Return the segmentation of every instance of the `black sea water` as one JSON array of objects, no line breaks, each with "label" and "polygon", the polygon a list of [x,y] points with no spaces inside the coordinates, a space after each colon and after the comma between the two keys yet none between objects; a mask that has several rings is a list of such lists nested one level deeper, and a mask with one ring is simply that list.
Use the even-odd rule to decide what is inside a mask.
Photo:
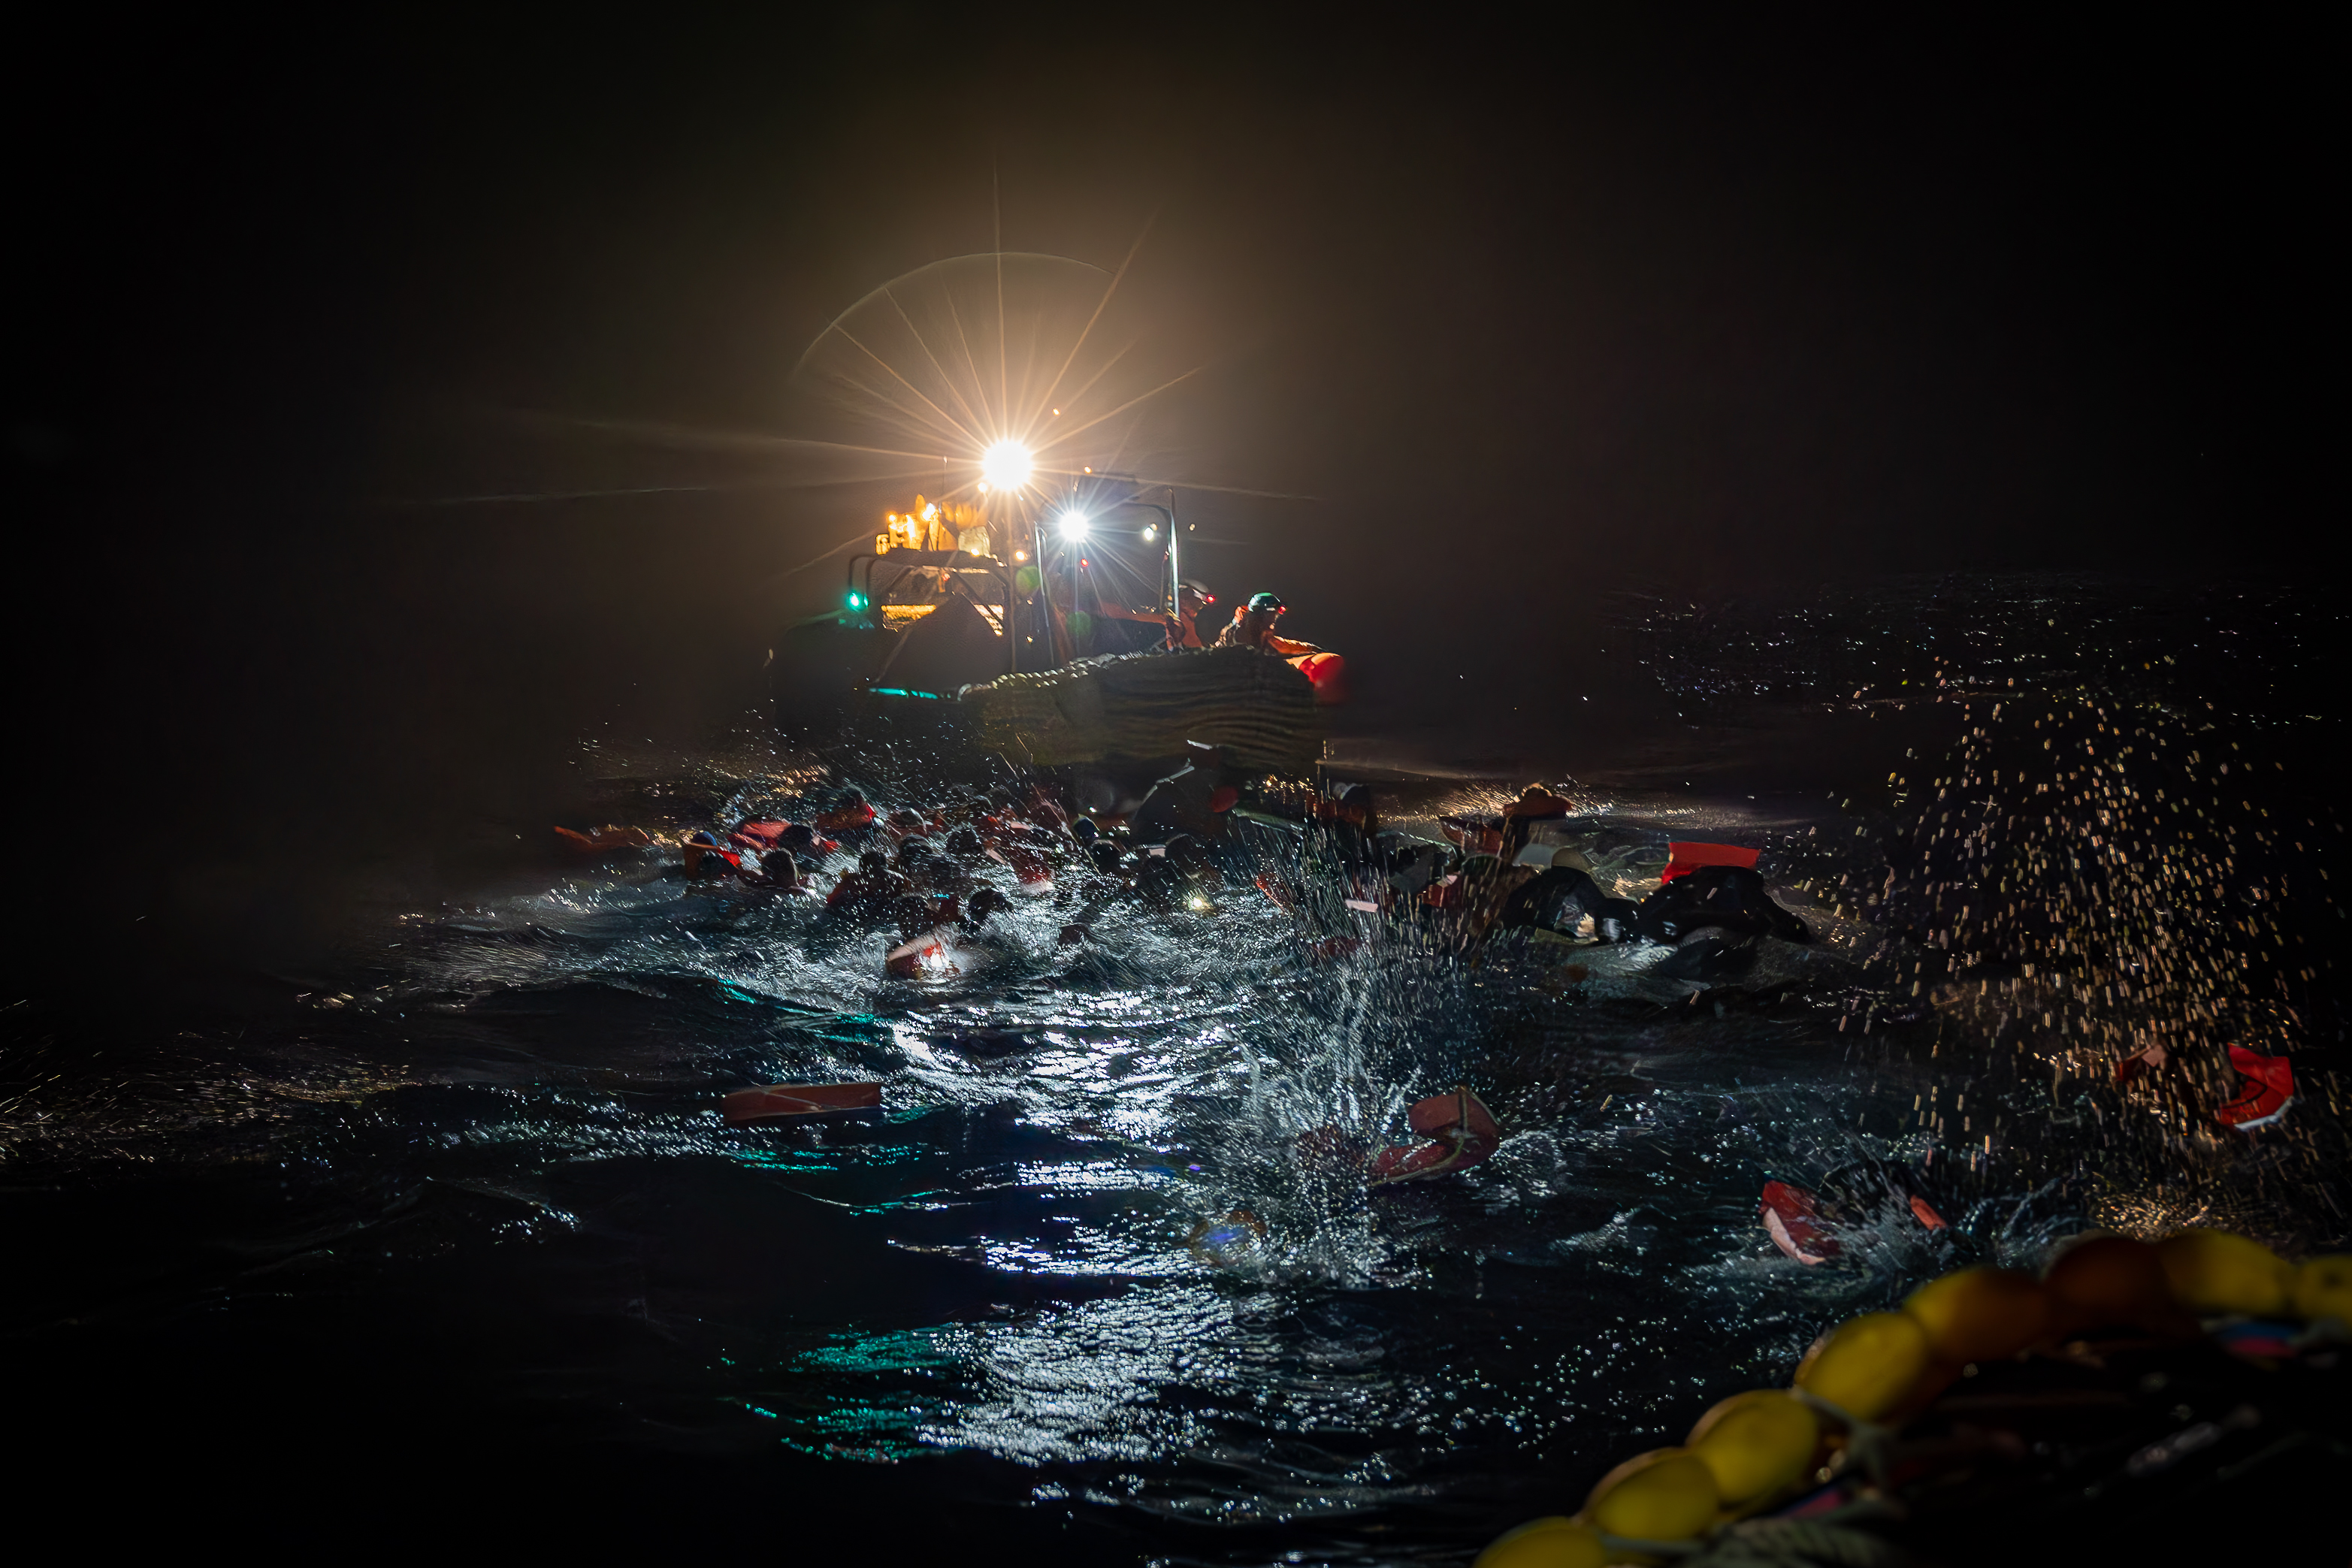
[{"label": "black sea water", "polygon": [[[8,1010],[1,1177],[20,1485],[102,1485],[124,1510],[169,1506],[195,1536],[787,1552],[871,1562],[1457,1563],[1517,1520],[1574,1509],[1595,1477],[1740,1389],[1780,1383],[1823,1326],[1899,1296],[1962,1256],[2032,1265],[2050,1240],[2093,1224],[2228,1223],[2307,1252],[2345,1243],[2342,1103],[2323,1072],[2275,1133],[2250,1138],[2134,1102],[2099,1070],[2130,1030],[2339,1047],[2342,842],[2320,763],[2341,750],[2341,706],[2302,663],[2342,632],[2316,594],[2021,579],[1889,584],[1717,612],[1624,610],[1657,721],[1615,750],[1491,762],[1492,736],[1345,742],[1391,822],[1417,831],[1546,777],[1634,885],[1675,837],[1745,843],[1818,939],[1820,972],[1780,994],[1661,992],[1520,943],[1455,953],[1369,920],[1349,951],[1234,873],[1202,910],[1108,904],[1086,943],[1062,942],[1068,906],[1018,893],[975,973],[912,981],[885,977],[880,934],[824,920],[816,903],[684,880],[672,852],[569,866],[529,849],[427,900],[375,902],[319,963],[34,987]],[[733,737],[690,755],[583,751],[608,815],[675,838],[856,781],[882,805],[918,804],[919,783],[849,749],[818,759]],[[1955,1222],[1944,1238],[1898,1224],[1820,1269],[1784,1258],[1758,1223],[1759,1191],[1874,1158],[1915,1170]],[[1300,1160],[1302,1133],[1393,1133],[1407,1102],[1465,1082],[1489,1101],[1509,1136],[1476,1170],[1377,1195]],[[2184,878],[2149,933],[2084,904],[2075,843],[2103,827]],[[728,1128],[718,1097],[753,1082],[878,1080],[879,1114]],[[1317,873],[1311,843],[1251,824],[1231,860]],[[2115,998],[2137,942],[2179,945],[2181,980]],[[1975,804],[1965,865],[1949,812]]]}]

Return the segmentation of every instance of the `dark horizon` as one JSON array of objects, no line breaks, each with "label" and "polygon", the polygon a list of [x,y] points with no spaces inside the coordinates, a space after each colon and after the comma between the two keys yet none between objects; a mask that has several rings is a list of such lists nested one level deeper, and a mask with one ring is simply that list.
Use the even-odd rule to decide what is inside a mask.
[{"label": "dark horizon", "polygon": [[[485,815],[541,815],[579,737],[609,722],[681,745],[738,720],[772,629],[838,594],[831,566],[778,579],[917,486],[798,489],[792,465],[561,432],[566,418],[781,434],[782,375],[832,312],[912,267],[1003,243],[1115,267],[1140,238],[1129,294],[1208,369],[1156,406],[1155,454],[1180,479],[1312,496],[1311,503],[1187,493],[1220,593],[1282,591],[1296,630],[1357,659],[1363,712],[1475,729],[1574,679],[1640,703],[1596,658],[1607,594],[1633,586],[1711,602],[1868,573],[2068,569],[2184,576],[2288,570],[2336,444],[2314,371],[2337,328],[2322,289],[2318,50],[2252,23],[2236,35],[1860,23],[1818,12],[1639,24],[1578,16],[1534,35],[1213,20],[1185,30],[1049,15],[1013,25],[899,6],[827,22],[403,26],[301,36],[187,24],[122,40],[56,24],[37,48],[52,86],[15,111],[32,169],[9,423],[26,589],[16,659],[59,768],[113,780],[198,860],[352,833],[429,834]],[[449,505],[457,497],[686,486],[642,496]],[[37,821],[58,815],[56,782],[19,780]]]}]

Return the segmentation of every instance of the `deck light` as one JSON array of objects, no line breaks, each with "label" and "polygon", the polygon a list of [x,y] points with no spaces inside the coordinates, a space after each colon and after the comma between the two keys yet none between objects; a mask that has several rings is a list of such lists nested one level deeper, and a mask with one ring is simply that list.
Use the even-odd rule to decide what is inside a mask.
[{"label": "deck light", "polygon": [[1007,439],[992,444],[983,453],[982,463],[982,476],[990,486],[1000,488],[1017,487],[1026,483],[1033,472],[1034,459],[1028,448],[1017,441]]},{"label": "deck light", "polygon": [[1087,538],[1090,528],[1090,519],[1081,513],[1075,510],[1063,512],[1058,519],[1058,531],[1064,539],[1071,541],[1082,541]]}]

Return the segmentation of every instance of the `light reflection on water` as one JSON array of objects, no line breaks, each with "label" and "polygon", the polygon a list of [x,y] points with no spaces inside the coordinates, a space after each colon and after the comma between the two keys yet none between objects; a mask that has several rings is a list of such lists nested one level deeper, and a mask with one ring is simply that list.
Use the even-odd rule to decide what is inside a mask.
[{"label": "light reflection on water", "polygon": [[[661,997],[702,981],[705,1015],[735,1026],[710,1069],[739,1080],[880,1074],[892,1109],[886,1126],[717,1129],[707,1113],[671,1107],[593,1131],[514,1121],[469,1136],[531,1143],[547,1160],[725,1154],[730,1167],[877,1224],[889,1249],[980,1270],[948,1320],[890,1333],[836,1332],[811,1348],[749,1316],[699,1326],[745,1374],[733,1396],[780,1439],[813,1451],[884,1458],[968,1447],[1034,1465],[1142,1465],[1091,1490],[1170,1517],[1263,1521],[1349,1515],[1426,1492],[1430,1469],[1467,1445],[1580,1450],[1679,1415],[1727,1374],[1784,1361],[1814,1322],[1929,1259],[1813,1277],[1761,1247],[1751,1219],[1759,1164],[1806,1131],[1825,1147],[1852,1147],[1848,1055],[1816,1023],[1722,1019],[1704,1029],[1579,1020],[1612,1048],[1597,1059],[1566,1040],[1568,1072],[1618,1084],[1549,1117],[1538,1107],[1490,1164],[1441,1187],[1381,1195],[1300,1169],[1297,1135],[1330,1124],[1370,1136],[1396,1124],[1404,1103],[1479,1071],[1496,1031],[1554,1032],[1507,964],[1477,973],[1393,946],[1317,966],[1271,904],[1236,898],[1210,920],[1114,912],[1089,949],[1062,948],[1051,907],[1016,905],[996,965],[975,980],[924,988],[880,979],[873,946],[824,930],[807,906],[679,892],[676,882],[574,885],[480,910],[415,960],[399,994],[416,1002],[596,984]],[[1202,1219],[1239,1208],[1263,1219],[1267,1239],[1220,1269],[1186,1243]],[[1010,1058],[971,1058],[952,1044],[956,1026],[1017,1028],[1036,1044]],[[988,1301],[984,1280],[1020,1278],[1049,1289],[1024,1304]],[[521,930],[562,938],[523,948],[457,939]],[[1338,1436],[1349,1452],[1303,1458],[1284,1447]],[[1499,1106],[1560,1086],[1494,1082]],[[1091,1299],[1053,1300],[1054,1281],[1091,1284]]]},{"label": "light reflection on water", "polygon": [[[1910,996],[1918,955],[1885,925],[1806,903],[1822,940],[1792,1007],[1688,1007],[1647,950],[1585,951],[1586,979],[1563,987],[1557,956],[1499,945],[1474,963],[1386,937],[1334,962],[1311,957],[1305,930],[1243,883],[1205,916],[1109,905],[1083,946],[1058,941],[1066,908],[1016,897],[985,967],[943,985],[887,979],[879,936],[833,927],[807,903],[688,886],[652,858],[611,873],[537,878],[448,911],[404,911],[391,946],[303,993],[300,1025],[264,1040],[205,1037],[166,1097],[88,1100],[8,1129],[16,1157],[266,1171],[295,1197],[290,1218],[221,1221],[239,1261],[223,1293],[282,1290],[290,1276],[386,1291],[435,1259],[469,1259],[481,1292],[626,1326],[647,1348],[608,1363],[518,1353],[496,1375],[517,1404],[639,1444],[692,1442],[901,1463],[968,1448],[1033,1469],[1033,1506],[1226,1526],[1290,1523],[1336,1558],[1392,1560],[1364,1521],[1421,1519],[1423,1541],[1472,1543],[1510,1518],[1564,1508],[1615,1458],[1675,1437],[1713,1397],[1783,1376],[1820,1327],[1970,1256],[2022,1263],[2088,1217],[2178,1218],[2184,1178],[2280,1232],[2315,1236],[2309,1144],[2250,1159],[2228,1141],[2118,1139],[2089,1088],[2052,1084],[2039,1048],[1987,1051],[1995,992],[1969,992],[1920,1021],[1864,1034],[1853,1004]],[[1783,1259],[1755,1224],[1764,1179],[1809,1180],[1863,1154],[1902,1160],[1947,1184],[1959,1244],[1891,1221],[1821,1270]],[[1473,1082],[1512,1133],[1492,1161],[1437,1185],[1381,1192],[1301,1167],[1298,1134],[1328,1126],[1369,1138],[1396,1129],[1407,1102]],[[1874,848],[1832,804],[1714,809],[1590,789],[1579,804],[1600,818],[1743,837],[1813,876]],[[721,1126],[717,1095],[751,1082],[874,1077],[886,1084],[882,1116],[808,1125]],[[1667,830],[1627,828],[1624,865],[1654,867]],[[1250,1213],[1265,1235],[1202,1246],[1202,1226]],[[979,1055],[959,1031],[1014,1030],[1025,1047]],[[1466,788],[1423,811],[1490,799]]]}]

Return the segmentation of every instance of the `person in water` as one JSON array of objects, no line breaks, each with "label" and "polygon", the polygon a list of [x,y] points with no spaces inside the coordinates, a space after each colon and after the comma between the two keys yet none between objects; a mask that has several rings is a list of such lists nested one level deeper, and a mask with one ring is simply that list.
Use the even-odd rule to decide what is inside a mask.
[{"label": "person in water", "polygon": [[1159,841],[1172,833],[1181,832],[1221,837],[1228,827],[1224,815],[1239,799],[1239,789],[1228,782],[1224,754],[1217,747],[1187,742],[1187,765],[1154,783],[1150,791],[1130,817],[1130,827],[1140,842]]},{"label": "person in water", "polygon": [[889,854],[877,848],[863,852],[857,870],[842,874],[827,897],[827,906],[852,919],[875,919],[896,900],[912,890],[893,870]]},{"label": "person in water", "polygon": [[776,849],[790,854],[797,860],[804,875],[820,869],[825,859],[839,848],[838,843],[821,838],[806,824],[792,824],[776,840]]},{"label": "person in water", "polygon": [[1564,819],[1570,812],[1569,801],[1539,783],[1528,785],[1518,799],[1505,808],[1498,854],[1507,863],[1517,863],[1524,851],[1528,847],[1536,822]]},{"label": "person in water", "polygon": [[1701,929],[1719,930],[1733,936],[1771,936],[1799,944],[1811,940],[1805,922],[1773,901],[1760,874],[1749,867],[1707,863],[1661,885],[1641,901],[1632,924],[1636,934],[1657,942],[1673,944]]},{"label": "person in water", "polygon": [[1380,883],[1384,873],[1383,854],[1373,792],[1369,786],[1359,783],[1349,787],[1335,800],[1318,802],[1313,814],[1321,827],[1324,845],[1349,885],[1349,896],[1377,902],[1381,892]]},{"label": "person in water", "polygon": [[816,814],[812,822],[813,827],[828,834],[840,833],[843,841],[859,841],[850,836],[871,827],[877,813],[857,789],[848,788],[844,790],[839,803],[832,809]]},{"label": "person in water", "polygon": [[1236,611],[1233,620],[1219,635],[1215,645],[1219,648],[1244,647],[1286,659],[1324,652],[1318,645],[1276,636],[1272,631],[1287,606],[1273,592],[1258,592]]},{"label": "person in water", "polygon": [[797,860],[791,851],[779,847],[757,857],[756,862],[745,864],[739,872],[741,880],[749,886],[785,893],[797,894],[803,892],[803,881]]}]

